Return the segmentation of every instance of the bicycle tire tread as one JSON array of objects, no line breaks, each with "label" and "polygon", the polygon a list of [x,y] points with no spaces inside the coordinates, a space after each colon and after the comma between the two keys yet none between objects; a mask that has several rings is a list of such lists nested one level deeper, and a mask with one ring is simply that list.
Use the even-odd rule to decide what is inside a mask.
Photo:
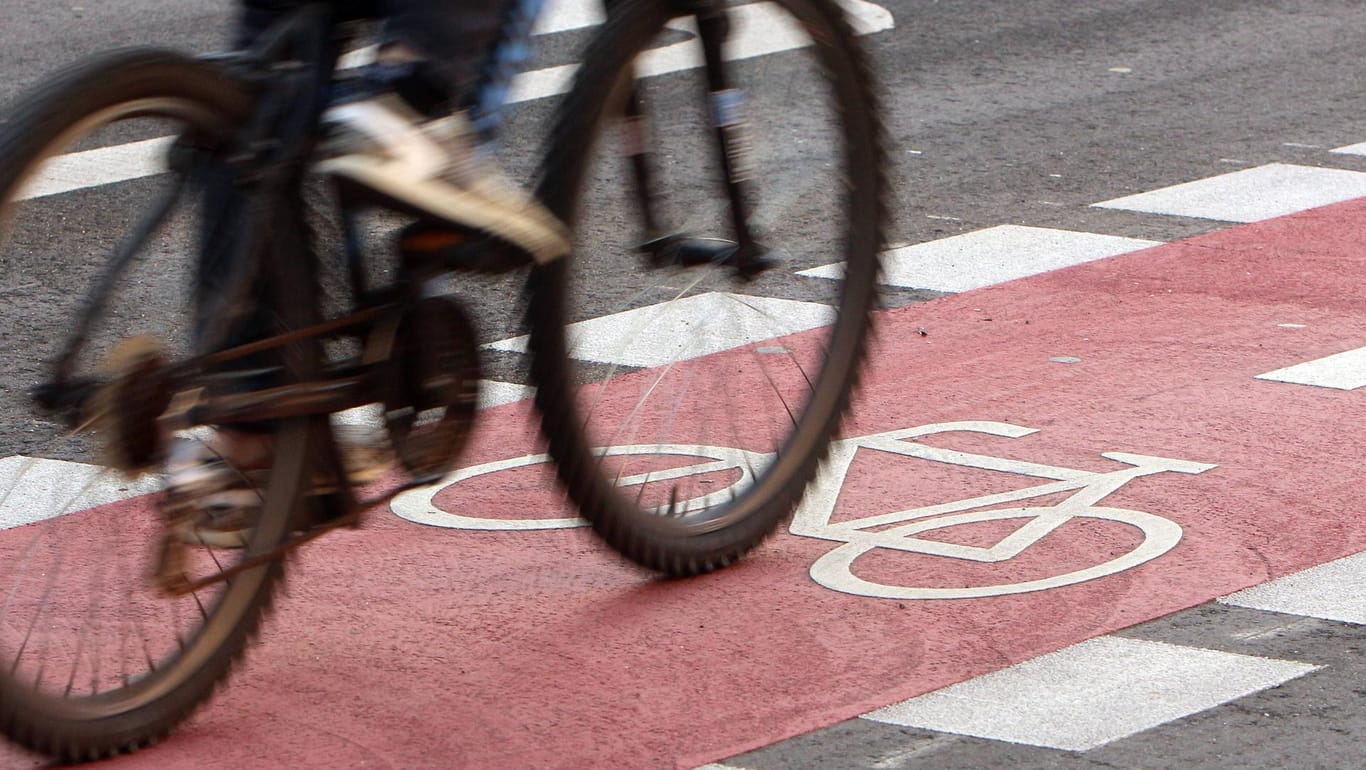
[{"label": "bicycle tire tread", "polygon": [[[5,192],[4,205],[40,154],[58,137],[98,111],[145,98],[166,96],[212,104],[211,111],[235,125],[244,119],[252,104],[248,92],[234,79],[212,66],[174,52],[151,48],[128,48],[93,56],[56,73],[9,108],[9,118],[0,127],[0,190]],[[28,749],[66,761],[94,761],[133,752],[158,742],[217,693],[262,628],[263,619],[275,609],[275,591],[283,584],[284,564],[271,564],[232,630],[218,641],[204,663],[167,694],[137,710],[137,715],[120,714],[99,719],[55,719],[47,711],[34,711],[33,700],[13,680],[0,680],[0,733]],[[7,206],[0,210],[0,226],[4,223]]]},{"label": "bicycle tire tread", "polygon": [[[626,559],[670,577],[689,577],[724,568],[744,557],[790,519],[807,487],[816,475],[860,385],[870,339],[870,317],[875,307],[881,269],[875,258],[862,332],[858,334],[849,372],[838,403],[819,432],[818,447],[808,452],[801,467],[791,475],[787,487],[767,503],[762,516],[755,516],[724,531],[680,539],[659,536],[641,516],[633,520],[616,513],[576,422],[572,390],[559,384],[567,352],[558,329],[564,318],[560,288],[565,280],[565,260],[535,268],[528,280],[527,323],[531,330],[532,378],[538,385],[536,399],[550,456],[555,457],[558,480],[597,534]],[[622,67],[613,52],[649,29],[660,26],[669,14],[668,6],[651,0],[624,2],[607,20],[586,53],[570,95],[561,103],[551,135],[538,193],[546,206],[572,226],[576,217],[576,191],[597,132],[600,110]],[[870,61],[859,45],[844,14],[832,0],[803,0],[818,11],[832,38],[827,44],[838,46],[852,71],[851,80],[860,91],[854,98],[868,109],[852,119],[869,121],[863,132],[870,136],[872,201],[876,221],[872,233],[874,254],[884,242],[888,216],[886,134]]]}]

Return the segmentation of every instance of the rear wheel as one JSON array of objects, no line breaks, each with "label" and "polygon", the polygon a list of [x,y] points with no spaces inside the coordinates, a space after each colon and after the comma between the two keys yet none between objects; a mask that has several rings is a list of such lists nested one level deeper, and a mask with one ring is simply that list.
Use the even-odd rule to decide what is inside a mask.
[{"label": "rear wheel", "polygon": [[[0,463],[0,730],[26,747],[67,760],[92,759],[137,748],[169,732],[212,693],[255,632],[283,573],[282,561],[267,561],[185,595],[170,596],[154,579],[159,543],[168,530],[157,501],[162,484],[153,455],[129,459],[151,440],[165,395],[156,391],[154,357],[175,361],[187,354],[192,319],[194,264],[210,231],[202,222],[216,212],[194,158],[225,151],[251,104],[240,84],[212,67],[171,53],[134,50],[92,60],[56,78],[19,105],[0,133],[0,270],[6,297],[0,355],[4,373]],[[284,542],[303,494],[304,462],[318,432],[301,419],[280,427],[271,481],[259,490],[263,511],[244,548],[184,547],[183,573],[192,580],[216,574]],[[35,386],[55,381],[103,383],[100,398],[86,400],[84,417],[124,437],[115,443],[121,466],[145,467],[131,476],[102,464],[99,443],[35,415],[26,393]],[[110,351],[132,336],[157,338],[156,356],[119,354]]]},{"label": "rear wheel", "polygon": [[[629,559],[671,575],[692,575],[725,566],[749,551],[789,516],[813,476],[845,412],[865,354],[876,298],[885,159],[868,66],[838,5],[827,0],[792,0],[725,6],[731,32],[724,48],[728,81],[720,91],[690,62],[702,60],[694,18],[673,18],[666,2],[624,0],[615,10],[586,54],[574,88],[560,110],[540,190],[542,198],[577,234],[570,258],[536,268],[531,279],[530,338],[510,340],[492,347],[531,351],[544,432],[568,493],[600,535]],[[713,126],[724,126],[732,140],[729,164],[745,182],[746,221],[768,267],[754,275],[723,260],[729,244],[747,240],[732,216]],[[637,198],[642,170],[654,180],[645,218]],[[631,158],[614,154],[648,146],[653,152]],[[645,120],[607,119],[630,111]]]}]

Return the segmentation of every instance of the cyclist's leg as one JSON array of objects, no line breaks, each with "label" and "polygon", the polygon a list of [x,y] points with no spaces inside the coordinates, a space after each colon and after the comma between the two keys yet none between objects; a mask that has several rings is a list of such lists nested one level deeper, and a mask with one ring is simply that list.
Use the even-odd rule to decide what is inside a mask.
[{"label": "cyclist's leg", "polygon": [[394,87],[415,107],[430,116],[468,106],[478,88],[481,74],[498,39],[509,0],[464,0],[460,2],[442,2],[438,0],[385,0],[382,4],[385,12],[380,57],[395,63],[414,65],[411,74],[412,82],[397,82]]},{"label": "cyclist's leg", "polygon": [[[254,228],[251,193],[235,181],[232,167],[218,159],[204,159],[195,170],[204,189],[204,216],[201,225],[194,283],[192,345],[198,354],[214,353],[277,334],[277,326],[265,299],[268,286],[242,287],[243,262],[258,266],[280,254],[279,244],[258,242],[259,255],[246,253],[248,233]],[[216,427],[211,433],[177,437],[169,443],[164,465],[170,498],[187,511],[183,536],[190,541],[226,545],[243,542],[259,511],[260,499],[255,487],[274,457],[276,425],[270,422],[250,422]],[[307,4],[301,0],[241,0],[233,32],[234,48],[249,49],[280,17]],[[219,387],[231,390],[250,390],[278,385],[282,361],[271,351],[232,360],[218,368]],[[378,2],[351,0],[335,5],[345,19],[362,19],[378,14]],[[306,251],[307,240],[290,239],[290,243]],[[388,463],[383,454],[368,452],[382,465]]]},{"label": "cyclist's leg", "polygon": [[[468,0],[454,3],[437,0],[347,0],[334,5],[343,20],[380,19],[383,23],[380,64],[374,71],[377,88],[394,92],[421,120],[442,117],[455,107],[477,103],[482,76],[498,58],[497,45],[509,5],[505,0]],[[218,213],[203,226],[195,289],[195,344],[202,354],[271,336],[275,325],[262,306],[230,307],[235,302],[250,302],[258,292],[233,298],[238,261],[272,258],[273,254],[247,255],[241,253],[249,202],[247,194],[233,183],[230,168],[206,168],[206,211]],[[255,470],[254,457],[269,457],[274,426],[268,424],[243,424],[220,428],[206,441],[177,443],[167,461],[169,487],[195,502],[203,514],[196,521],[207,529],[224,520],[233,528],[250,524],[251,516],[231,509],[238,500],[253,500],[246,487],[252,482],[243,471]],[[242,0],[236,20],[235,43],[238,48],[250,47],[278,19],[305,4],[302,0]],[[370,476],[389,459],[377,436],[361,436],[341,447],[357,477]],[[278,370],[270,353],[234,361],[235,371]],[[237,377],[236,387],[266,387],[277,383],[266,377]],[[527,206],[527,200],[512,194],[499,201],[517,207]],[[224,331],[222,318],[236,319]]]},{"label": "cyclist's leg", "polygon": [[[432,224],[492,235],[543,261],[567,251],[563,227],[526,192],[503,177],[490,156],[488,142],[497,135],[512,76],[529,55],[530,30],[541,0],[472,0],[456,3],[437,0],[383,0],[380,10],[385,14],[377,67],[381,94],[338,104],[326,115],[344,149],[319,166],[350,188],[354,188]],[[527,259],[514,251],[505,265],[513,268]]]}]

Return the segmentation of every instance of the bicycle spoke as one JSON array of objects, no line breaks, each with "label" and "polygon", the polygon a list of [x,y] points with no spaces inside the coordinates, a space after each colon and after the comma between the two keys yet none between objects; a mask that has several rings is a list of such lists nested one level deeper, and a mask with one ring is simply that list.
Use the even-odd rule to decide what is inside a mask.
[{"label": "bicycle spoke", "polygon": [[[731,60],[717,55],[721,27],[709,27],[708,68],[635,81],[632,88],[614,87],[621,73],[649,70],[632,59],[657,44],[667,13],[642,3],[614,16],[589,54],[554,137],[576,151],[548,162],[544,187],[549,202],[573,201],[578,216],[575,254],[565,267],[568,279],[548,282],[547,311],[538,315],[533,297],[532,333],[550,341],[532,346],[542,360],[566,335],[570,364],[542,361],[539,398],[551,450],[565,469],[602,468],[574,457],[579,447],[743,446],[746,455],[728,470],[669,478],[658,470],[664,458],[626,458],[599,479],[561,472],[572,497],[615,547],[646,565],[675,575],[703,572],[735,561],[794,509],[846,410],[874,304],[883,159],[865,62],[844,26],[829,20],[839,12],[825,0],[773,0],[761,13],[785,34],[811,37],[779,55]],[[648,203],[647,237],[698,238],[680,260],[709,253],[707,240],[731,242],[761,258],[748,275],[745,250],[734,264],[703,263],[689,268],[653,311],[638,307],[660,283],[658,274],[628,268],[636,253],[621,223],[634,221],[640,202]],[[649,138],[634,143],[632,161],[582,149],[594,146],[578,115],[622,110],[626,92],[650,119]],[[616,365],[591,388],[580,390],[579,362],[596,349],[645,349],[651,356],[596,356],[649,362],[643,372],[621,373]],[[584,338],[611,324],[573,326],[565,336],[559,307],[569,319],[630,312],[640,323],[612,340]],[[806,277],[807,271],[835,262],[848,266],[836,279]],[[751,22],[758,17],[753,6],[725,6],[718,11]],[[705,94],[701,110],[672,94]],[[603,307],[604,296],[631,297],[631,304]],[[582,436],[583,441],[554,441],[557,431]],[[651,489],[620,489],[635,477]],[[647,520],[668,513],[668,524]]]},{"label": "bicycle spoke", "polygon": [[[39,619],[42,614],[41,609],[47,606],[52,589],[61,570],[61,565],[64,559],[59,559],[57,565],[49,569],[44,590],[40,597],[35,611],[17,651],[10,670],[10,675],[14,676],[18,670],[19,664],[31,640]],[[40,672],[42,667],[40,663]]]},{"label": "bicycle spoke", "polygon": [[135,257],[143,251],[149,238],[162,227],[184,192],[185,178],[177,174],[175,184],[118,245],[109,260],[106,268],[87,294],[84,303],[85,310],[79,315],[75,329],[69,338],[58,361],[57,369],[60,377],[69,374],[78,353],[87,341],[93,324],[104,312],[116,284]]}]

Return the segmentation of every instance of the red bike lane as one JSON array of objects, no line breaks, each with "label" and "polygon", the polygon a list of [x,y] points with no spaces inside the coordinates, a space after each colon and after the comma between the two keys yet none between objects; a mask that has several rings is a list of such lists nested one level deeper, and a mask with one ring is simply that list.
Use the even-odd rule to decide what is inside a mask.
[{"label": "red bike lane", "polygon": [[[1366,268],[1366,199],[1224,231],[885,313],[855,413],[843,433],[848,466],[794,533],[784,530],[739,566],[702,578],[665,582],[623,563],[580,528],[481,531],[419,524],[381,510],[362,531],[325,537],[292,561],[287,593],[227,688],[168,742],[109,764],[118,767],[691,767],[771,743],[1366,548],[1358,437],[1366,406],[1355,391],[1256,379],[1262,374],[1366,345],[1366,305],[1353,278]],[[873,597],[826,587],[812,578],[811,566],[837,548],[860,518],[882,517],[872,531],[979,508],[953,506],[954,501],[1000,494],[990,510],[1062,506],[1094,474],[1124,470],[1135,455],[1189,463],[1185,470],[1136,475],[1091,503],[1111,515],[1060,517],[1007,553],[986,550],[1043,518],[964,518],[952,527],[919,530],[913,551],[872,548],[847,565],[860,582],[841,584],[840,569],[820,574],[848,589],[871,585],[944,594],[991,586],[976,598]],[[438,509],[468,516],[529,519],[567,516],[539,465],[474,478],[432,498]],[[514,404],[486,412],[468,462],[489,463],[539,452],[527,405]],[[949,423],[968,429],[876,441],[866,437]],[[1061,481],[1077,484],[1031,500],[1010,492]],[[1056,580],[1109,562],[1116,570],[1081,582]],[[0,764],[25,767],[30,758],[6,746]],[[1008,587],[1042,583],[1052,587],[1017,593]]]}]

